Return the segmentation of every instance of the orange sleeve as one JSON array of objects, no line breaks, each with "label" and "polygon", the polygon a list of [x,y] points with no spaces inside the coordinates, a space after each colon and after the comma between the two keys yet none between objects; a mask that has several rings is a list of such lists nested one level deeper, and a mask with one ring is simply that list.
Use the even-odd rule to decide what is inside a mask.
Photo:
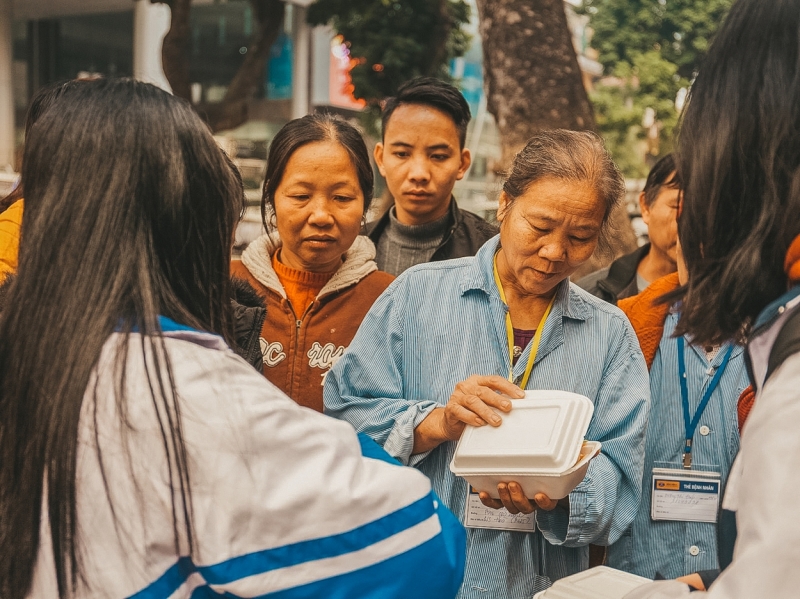
[{"label": "orange sleeve", "polygon": [[653,362],[663,334],[665,320],[669,311],[669,305],[658,303],[658,299],[664,294],[676,289],[679,285],[677,273],[672,273],[654,282],[640,294],[619,301],[618,306],[626,315],[629,319],[637,336],[649,370]]},{"label": "orange sleeve", "polygon": [[751,384],[743,391],[738,400],[737,405],[737,414],[740,434],[755,402],[755,393]]},{"label": "orange sleeve", "polygon": [[18,264],[18,257],[20,238],[20,232],[23,214],[23,200],[19,200],[10,206],[7,210],[0,214],[0,281],[4,279],[6,275],[16,271]]}]

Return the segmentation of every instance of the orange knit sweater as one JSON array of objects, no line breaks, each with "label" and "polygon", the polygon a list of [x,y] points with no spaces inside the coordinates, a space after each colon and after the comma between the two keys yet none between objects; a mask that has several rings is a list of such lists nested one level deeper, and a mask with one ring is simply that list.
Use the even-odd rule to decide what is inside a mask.
[{"label": "orange knit sweater", "polygon": [[280,250],[273,254],[272,265],[278,278],[286,293],[295,315],[300,320],[303,316],[307,308],[335,273],[318,273],[293,269],[283,264],[279,259]]},{"label": "orange knit sweater", "polygon": [[663,334],[664,324],[669,311],[669,305],[656,303],[657,299],[665,294],[678,288],[679,284],[677,272],[656,280],[651,284],[640,294],[619,301],[618,305],[628,317],[639,340],[648,368],[650,369]]}]

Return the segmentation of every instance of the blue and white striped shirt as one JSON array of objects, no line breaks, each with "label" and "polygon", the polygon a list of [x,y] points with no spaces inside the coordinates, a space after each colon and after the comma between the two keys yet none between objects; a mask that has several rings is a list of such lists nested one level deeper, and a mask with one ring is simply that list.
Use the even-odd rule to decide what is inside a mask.
[{"label": "blue and white striped shirt", "polygon": [[[596,409],[586,438],[603,442],[603,453],[594,459],[583,482],[570,495],[570,514],[561,509],[537,513],[538,533],[529,533],[476,529],[468,530],[467,570],[459,597],[527,598],[550,585],[551,581],[580,571],[588,565],[588,543],[612,543],[630,526],[639,504],[649,392],[646,366],[630,323],[618,308],[602,302],[566,281],[560,285],[552,311],[546,323],[536,361],[527,389],[561,389],[582,394],[593,400]],[[435,408],[446,404],[456,384],[474,374],[507,376],[510,366],[505,324],[506,308],[494,283],[492,264],[499,240],[497,236],[485,244],[475,257],[419,265],[402,274],[372,306],[348,350],[329,373],[324,390],[325,407],[328,414],[347,420],[360,432],[366,432],[392,455],[428,474],[439,497],[463,520],[468,484],[450,472],[449,466],[456,444],[450,441],[425,454],[412,455],[414,428]],[[513,371],[516,381],[523,375],[531,345],[527,346]]]},{"label": "blue and white striped shirt", "polygon": [[[651,520],[652,468],[682,468],[685,432],[678,366],[678,344],[673,334],[680,314],[673,312],[666,317],[664,332],[651,369],[651,408],[646,443],[645,467],[642,482],[643,490],[641,506],[630,531],[609,549],[608,565],[650,578],[658,573],[670,579],[698,571],[718,568],[716,524],[699,522],[655,521]],[[737,400],[749,383],[742,346],[735,346],[729,362],[698,423],[692,446],[693,470],[720,472],[723,488],[739,447]],[[687,339],[685,352],[690,414],[694,415],[702,397],[721,362],[728,345],[724,345],[709,364],[703,349],[690,345]]]}]

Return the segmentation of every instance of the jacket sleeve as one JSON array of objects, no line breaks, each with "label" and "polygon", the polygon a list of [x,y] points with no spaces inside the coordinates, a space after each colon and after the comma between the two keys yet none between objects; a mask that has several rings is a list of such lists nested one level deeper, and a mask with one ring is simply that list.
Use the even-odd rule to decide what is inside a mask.
[{"label": "jacket sleeve", "polygon": [[595,401],[594,414],[585,438],[602,442],[602,453],[593,459],[584,479],[569,496],[569,514],[561,507],[549,512],[537,511],[537,523],[550,544],[572,547],[584,546],[591,543],[606,545],[614,543],[634,520],[641,500],[646,428],[650,396],[648,375],[645,363],[630,324],[625,320],[621,324],[617,345],[611,352]]},{"label": "jacket sleeve", "polygon": [[[184,558],[134,598],[171,597],[184,584],[204,586],[225,597],[313,598],[443,598],[456,596],[463,576],[466,542],[463,528],[432,492],[429,480],[416,470],[399,465],[369,439],[358,439],[351,426],[298,406],[232,354],[219,369],[236,372],[237,383],[226,386],[216,413],[198,404],[184,408],[185,438],[193,462],[205,466],[192,470],[192,481],[196,546],[191,558]],[[215,387],[207,377],[199,379],[194,393],[200,393],[203,385]],[[181,395],[194,396],[191,388]]]},{"label": "jacket sleeve", "polygon": [[381,295],[368,312],[348,349],[327,375],[324,390],[325,413],[348,422],[360,433],[366,433],[391,455],[407,465],[415,465],[424,459],[428,453],[412,455],[414,430],[440,404],[432,400],[409,400],[404,398],[403,371],[403,300],[397,298],[398,285],[396,281]]}]

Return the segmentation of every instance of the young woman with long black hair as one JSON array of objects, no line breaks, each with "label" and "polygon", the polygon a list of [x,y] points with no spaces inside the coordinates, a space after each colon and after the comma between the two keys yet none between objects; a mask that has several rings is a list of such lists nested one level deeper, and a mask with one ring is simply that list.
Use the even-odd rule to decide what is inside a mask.
[{"label": "young woman with long black hair", "polygon": [[285,597],[383,597],[453,597],[460,583],[464,556],[464,533],[432,495],[429,481],[418,472],[364,457],[352,427],[297,406],[227,347],[231,334],[229,255],[234,228],[243,206],[242,180],[188,104],[152,86],[130,80],[98,80],[67,89],[32,128],[26,145],[22,174],[26,203],[18,272],[0,319],[0,596],[6,599],[29,597]]},{"label": "young woman with long black hair", "polygon": [[[714,344],[730,338],[747,338],[753,386],[758,390],[755,405],[743,427],[740,452],[730,474],[723,507],[736,511],[738,534],[732,563],[708,589],[708,599],[790,598],[800,594],[800,521],[797,510],[800,480],[800,354],[785,352],[783,364],[776,368],[772,350],[785,325],[797,314],[800,301],[800,54],[800,0],[738,0],[718,32],[693,86],[681,129],[679,145],[679,169],[684,185],[684,204],[678,228],[689,277],[676,332],[690,335],[696,344]],[[633,598],[689,597],[689,588],[678,581],[651,584],[629,595]]]}]

